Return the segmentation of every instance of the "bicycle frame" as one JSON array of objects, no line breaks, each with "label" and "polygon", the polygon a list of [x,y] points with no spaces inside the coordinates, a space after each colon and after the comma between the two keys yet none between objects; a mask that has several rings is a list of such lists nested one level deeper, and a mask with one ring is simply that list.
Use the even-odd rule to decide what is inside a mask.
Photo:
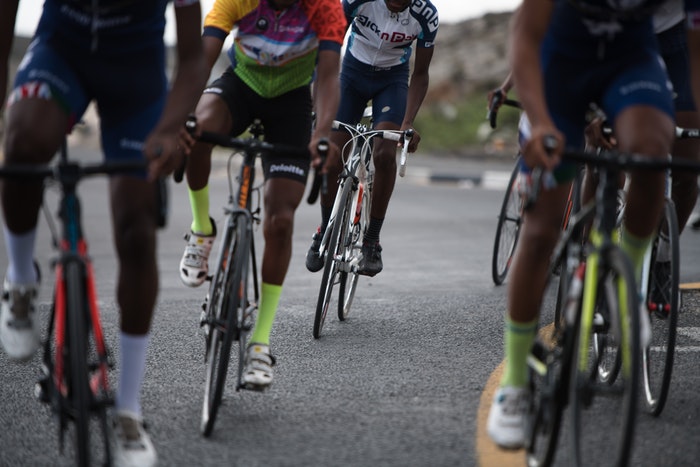
[{"label": "bicycle frame", "polygon": [[82,165],[68,160],[67,142],[64,138],[60,151],[60,157],[56,166],[40,165],[13,165],[0,168],[0,177],[32,181],[55,180],[60,188],[59,211],[61,230],[59,235],[48,213],[47,218],[58,257],[53,263],[55,278],[52,306],[46,339],[43,343],[42,376],[35,387],[35,395],[39,400],[50,404],[59,421],[59,444],[63,454],[64,436],[69,421],[76,425],[76,457],[79,465],[90,465],[90,418],[96,414],[101,422],[106,462],[111,462],[111,453],[107,435],[106,408],[114,403],[107,373],[112,364],[102,329],[95,282],[95,276],[82,226],[80,201],[77,192],[77,185],[83,177],[100,174],[114,174],[145,169],[146,161],[109,162],[93,165]]}]

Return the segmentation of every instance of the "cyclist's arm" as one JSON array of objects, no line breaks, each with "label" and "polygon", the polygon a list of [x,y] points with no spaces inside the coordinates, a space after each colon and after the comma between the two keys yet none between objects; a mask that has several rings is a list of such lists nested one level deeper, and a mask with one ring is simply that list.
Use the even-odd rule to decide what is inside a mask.
[{"label": "cyclist's arm", "polygon": [[340,97],[338,73],[340,62],[340,51],[333,48],[319,50],[316,71],[316,82],[314,92],[314,102],[316,114],[316,118],[314,130],[312,135],[309,147],[313,158],[313,165],[316,166],[320,163],[320,157],[317,150],[318,143],[322,138],[330,139],[332,123],[337,113]]},{"label": "cyclist's arm", "polygon": [[530,121],[532,129],[531,138],[526,142],[524,154],[526,163],[530,166],[542,166],[550,170],[558,163],[560,150],[549,156],[543,146],[542,136],[549,135],[556,137],[559,143],[558,148],[563,148],[563,136],[556,128],[547,109],[544,91],[544,81],[541,69],[540,50],[542,42],[549,24],[553,7],[551,0],[524,0],[520,7],[513,16],[510,33],[510,59],[514,86],[518,88],[520,101]]},{"label": "cyclist's arm", "polygon": [[3,108],[6,95],[9,71],[9,56],[11,51],[14,35],[16,16],[19,0],[0,0],[0,109]]},{"label": "cyclist's arm", "polygon": [[[414,120],[422,104],[428,89],[429,81],[429,68],[434,52],[434,47],[417,47],[416,52],[414,66],[410,81],[407,98],[407,102],[405,114],[401,129],[405,130],[413,128]],[[411,140],[409,147],[409,152],[415,151],[420,140],[420,138],[417,132]]]},{"label": "cyclist's arm", "polygon": [[175,8],[175,12],[177,24],[177,63],[176,70],[161,118],[154,129],[148,137],[145,144],[144,152],[151,161],[149,169],[149,178],[153,179],[158,176],[171,173],[180,163],[182,150],[178,146],[178,135],[188,115],[194,108],[208,78],[208,72],[203,51],[201,35],[201,10],[198,2],[185,7]]}]

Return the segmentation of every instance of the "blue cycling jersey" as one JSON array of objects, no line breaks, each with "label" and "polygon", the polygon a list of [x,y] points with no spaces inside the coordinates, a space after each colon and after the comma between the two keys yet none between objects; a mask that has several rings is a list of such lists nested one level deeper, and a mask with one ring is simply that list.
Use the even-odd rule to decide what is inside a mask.
[{"label": "blue cycling jersey", "polygon": [[[162,42],[165,25],[165,10],[169,0],[45,0],[42,14],[36,33],[67,49],[78,52],[87,50],[105,52],[113,51],[126,52],[156,45]],[[198,0],[174,0],[174,5],[178,7],[198,3]]]}]

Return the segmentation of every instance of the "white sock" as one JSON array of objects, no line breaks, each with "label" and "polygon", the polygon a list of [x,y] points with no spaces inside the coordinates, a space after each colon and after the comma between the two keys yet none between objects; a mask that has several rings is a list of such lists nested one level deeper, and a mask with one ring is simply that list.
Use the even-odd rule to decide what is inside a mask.
[{"label": "white sock", "polygon": [[146,351],[149,343],[149,334],[143,335],[130,335],[120,331],[120,368],[117,393],[115,399],[115,407],[117,411],[126,411],[141,416],[140,393],[145,370]]},{"label": "white sock", "polygon": [[14,284],[24,285],[35,284],[38,279],[34,264],[34,252],[37,229],[35,228],[24,234],[17,234],[13,233],[4,225],[4,234],[7,256],[8,254],[8,266],[5,279]]}]

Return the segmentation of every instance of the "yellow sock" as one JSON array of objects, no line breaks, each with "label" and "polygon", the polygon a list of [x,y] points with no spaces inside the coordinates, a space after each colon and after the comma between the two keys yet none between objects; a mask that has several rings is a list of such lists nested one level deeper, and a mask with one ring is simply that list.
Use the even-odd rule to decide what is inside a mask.
[{"label": "yellow sock", "polygon": [[205,235],[211,235],[213,232],[213,226],[210,219],[209,212],[209,188],[208,185],[203,188],[195,191],[188,189],[191,208],[192,210],[193,220],[191,227],[192,232],[194,232]]},{"label": "yellow sock", "polygon": [[269,345],[271,331],[274,321],[280,298],[282,289],[282,285],[275,285],[263,282],[261,286],[261,292],[257,318],[253,332],[249,342],[252,342]]},{"label": "yellow sock", "polygon": [[504,348],[505,346],[505,367],[500,386],[526,387],[528,381],[527,357],[530,352],[537,331],[538,319],[525,323],[514,322],[508,315],[505,322]]}]

